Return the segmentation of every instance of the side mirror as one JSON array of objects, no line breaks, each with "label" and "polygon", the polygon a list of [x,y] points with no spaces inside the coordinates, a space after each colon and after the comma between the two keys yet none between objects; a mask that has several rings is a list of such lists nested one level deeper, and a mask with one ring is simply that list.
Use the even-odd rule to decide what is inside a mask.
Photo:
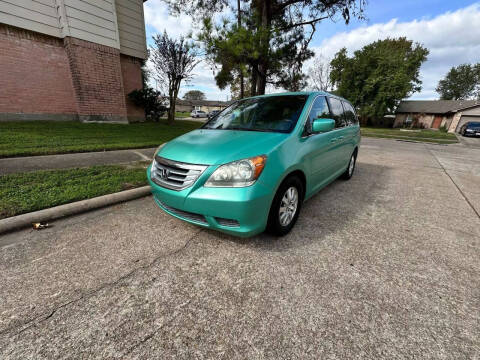
[{"label": "side mirror", "polygon": [[322,118],[318,119],[314,119],[312,126],[312,131],[316,133],[317,132],[327,132],[333,130],[335,126],[335,120],[331,119]]}]

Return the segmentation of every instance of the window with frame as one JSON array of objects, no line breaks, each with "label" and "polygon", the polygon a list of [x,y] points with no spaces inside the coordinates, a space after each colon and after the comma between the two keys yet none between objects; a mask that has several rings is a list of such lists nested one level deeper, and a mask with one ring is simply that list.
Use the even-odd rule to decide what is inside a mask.
[{"label": "window with frame", "polygon": [[343,101],[342,101],[344,109],[344,113],[347,124],[348,125],[353,125],[358,123],[357,117],[356,116],[355,111],[353,107],[350,103]]},{"label": "window with frame", "polygon": [[347,126],[346,125],[346,124],[342,102],[336,98],[330,97],[328,100],[330,105],[330,109],[332,117],[335,121],[335,128],[339,128]]},{"label": "window with frame", "polygon": [[315,99],[309,114],[306,124],[304,134],[306,135],[314,133],[312,129],[312,125],[314,120],[322,118],[329,118],[331,117],[327,101],[325,96],[320,96]]}]

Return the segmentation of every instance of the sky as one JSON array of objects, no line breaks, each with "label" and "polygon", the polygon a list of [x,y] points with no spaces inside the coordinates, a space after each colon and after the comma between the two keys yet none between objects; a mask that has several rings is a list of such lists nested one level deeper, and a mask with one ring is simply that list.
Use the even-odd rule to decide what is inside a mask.
[{"label": "sky", "polygon": [[[480,2],[459,0],[450,1],[442,0],[369,0],[365,11],[367,19],[362,21],[354,19],[347,26],[340,17],[335,21],[326,20],[319,24],[310,46],[317,54],[331,59],[340,48],[345,47],[350,54],[375,40],[404,36],[427,47],[430,52],[427,60],[420,69],[423,90],[414,94],[410,99],[438,99],[439,95],[435,91],[438,81],[443,78],[450,68],[465,63],[473,63],[480,62]],[[168,7],[160,0],[148,0],[144,5],[147,39],[147,43],[151,44],[151,38],[153,34],[165,31],[172,37],[186,35],[196,28],[190,16],[182,15],[176,17],[169,14]],[[230,96],[229,89],[221,90],[215,85],[214,72],[206,64],[200,63],[194,71],[194,79],[189,83],[181,86],[180,96],[192,89],[203,91],[209,100],[227,100]],[[307,74],[310,63],[306,63],[304,69]]]}]

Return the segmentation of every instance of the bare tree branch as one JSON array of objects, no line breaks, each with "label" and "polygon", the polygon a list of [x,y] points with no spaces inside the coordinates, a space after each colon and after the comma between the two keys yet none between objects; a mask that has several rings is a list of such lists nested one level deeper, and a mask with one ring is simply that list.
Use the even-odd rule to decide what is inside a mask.
[{"label": "bare tree branch", "polygon": [[168,113],[168,122],[173,123],[175,115],[175,104],[182,80],[188,81],[193,77],[192,72],[195,67],[199,62],[197,57],[196,48],[191,44],[186,41],[183,37],[178,40],[172,39],[164,31],[163,35],[157,35],[153,37],[154,43],[151,49],[152,61],[154,68],[155,77],[160,83],[161,88],[168,94],[170,105]]}]

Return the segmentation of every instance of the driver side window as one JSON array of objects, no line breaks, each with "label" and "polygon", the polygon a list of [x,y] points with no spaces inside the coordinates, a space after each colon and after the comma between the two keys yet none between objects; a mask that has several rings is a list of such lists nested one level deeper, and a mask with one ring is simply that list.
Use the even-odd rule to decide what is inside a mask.
[{"label": "driver side window", "polygon": [[313,105],[311,109],[305,126],[304,135],[313,134],[312,127],[313,121],[320,118],[331,118],[329,108],[325,96],[318,96],[315,100]]}]

